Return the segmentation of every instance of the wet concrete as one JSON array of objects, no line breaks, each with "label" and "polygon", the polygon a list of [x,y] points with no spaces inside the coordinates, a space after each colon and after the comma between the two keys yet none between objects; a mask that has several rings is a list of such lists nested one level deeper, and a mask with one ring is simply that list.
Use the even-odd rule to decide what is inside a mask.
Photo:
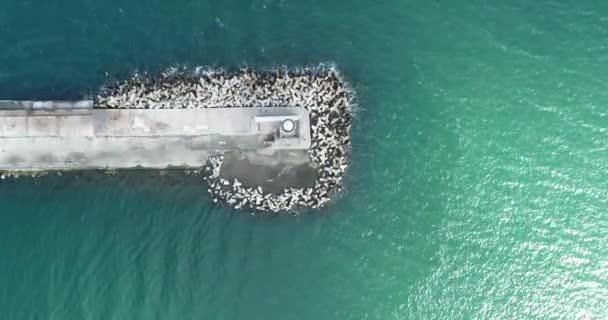
[{"label": "wet concrete", "polygon": [[234,178],[238,179],[244,187],[254,187],[261,186],[265,192],[278,194],[282,192],[284,188],[300,188],[313,187],[316,179],[316,170],[310,166],[306,151],[289,151],[284,150],[265,155],[254,152],[231,151],[224,154],[225,156],[220,172],[220,177],[227,179],[232,182]]}]

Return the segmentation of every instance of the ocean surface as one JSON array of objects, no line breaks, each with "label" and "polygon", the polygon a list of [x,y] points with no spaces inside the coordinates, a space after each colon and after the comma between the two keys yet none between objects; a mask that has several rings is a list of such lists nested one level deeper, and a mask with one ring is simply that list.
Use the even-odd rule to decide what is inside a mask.
[{"label": "ocean surface", "polygon": [[353,129],[353,158],[345,193],[326,210],[298,216],[260,217],[211,205],[200,179],[139,172],[115,176],[87,173],[0,182],[0,320],[45,319],[163,319],[608,319],[608,1],[527,1],[322,0],[186,1],[2,0],[0,12],[0,99],[77,98],[92,93],[109,78],[124,77],[135,70],[159,70],[175,64],[204,65],[231,68],[246,64],[261,68],[279,65],[295,66],[334,62],[357,91],[357,114]]}]

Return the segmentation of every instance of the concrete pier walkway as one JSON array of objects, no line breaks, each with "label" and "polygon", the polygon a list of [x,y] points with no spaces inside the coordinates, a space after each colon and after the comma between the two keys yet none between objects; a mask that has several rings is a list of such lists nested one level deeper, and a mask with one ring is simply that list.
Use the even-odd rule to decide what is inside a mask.
[{"label": "concrete pier walkway", "polygon": [[[305,151],[310,147],[310,127],[308,111],[298,107],[260,108],[153,109],[92,109],[88,102],[76,102],[46,103],[1,101],[0,106],[0,170],[27,170],[125,168],[141,167],[148,168],[187,167],[199,167],[205,164],[207,158],[217,150],[234,150],[257,151],[267,154],[280,150],[301,154],[304,163]],[[283,135],[276,126],[267,125],[282,119],[292,119],[298,124],[295,133]]]}]

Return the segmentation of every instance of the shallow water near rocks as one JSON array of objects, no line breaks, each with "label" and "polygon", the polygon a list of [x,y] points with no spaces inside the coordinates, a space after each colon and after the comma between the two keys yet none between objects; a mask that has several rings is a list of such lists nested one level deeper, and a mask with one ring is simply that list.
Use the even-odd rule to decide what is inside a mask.
[{"label": "shallow water near rocks", "polygon": [[89,180],[68,175],[0,182],[0,319],[466,319],[599,319],[608,317],[608,249],[607,114],[608,94],[605,73],[608,3],[597,1],[560,2],[538,1],[481,2],[370,1],[152,1],[145,5],[132,1],[38,1],[4,0],[0,13],[0,97],[5,99],[72,98],[95,91],[108,78],[125,78],[134,70],[161,70],[173,64],[232,66],[296,66],[332,60],[357,90],[358,110],[352,132],[353,154],[345,194],[319,213],[294,216],[256,217],[210,204],[204,185],[189,181],[119,175]]}]

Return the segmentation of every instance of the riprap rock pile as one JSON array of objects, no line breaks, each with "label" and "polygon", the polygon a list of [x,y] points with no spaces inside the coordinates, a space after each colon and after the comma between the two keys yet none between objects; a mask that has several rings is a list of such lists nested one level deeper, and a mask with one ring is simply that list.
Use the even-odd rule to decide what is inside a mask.
[{"label": "riprap rock pile", "polygon": [[248,208],[264,212],[296,212],[302,208],[317,208],[325,206],[334,194],[341,191],[344,177],[348,167],[353,94],[334,67],[318,67],[295,69],[276,69],[257,72],[250,69],[242,69],[236,72],[229,72],[197,68],[196,70],[171,70],[156,77],[147,75],[137,75],[128,80],[115,82],[105,87],[96,98],[96,108],[149,108],[153,109],[176,108],[278,107],[285,106],[302,106],[310,112],[312,144],[308,152],[311,164],[317,171],[317,179],[313,188],[286,188],[280,194],[266,192],[260,187],[245,187],[237,180],[229,181],[220,177],[220,169],[223,159],[221,154],[210,158],[204,171],[204,178],[209,184],[209,191],[216,202],[221,201],[237,208]]}]

